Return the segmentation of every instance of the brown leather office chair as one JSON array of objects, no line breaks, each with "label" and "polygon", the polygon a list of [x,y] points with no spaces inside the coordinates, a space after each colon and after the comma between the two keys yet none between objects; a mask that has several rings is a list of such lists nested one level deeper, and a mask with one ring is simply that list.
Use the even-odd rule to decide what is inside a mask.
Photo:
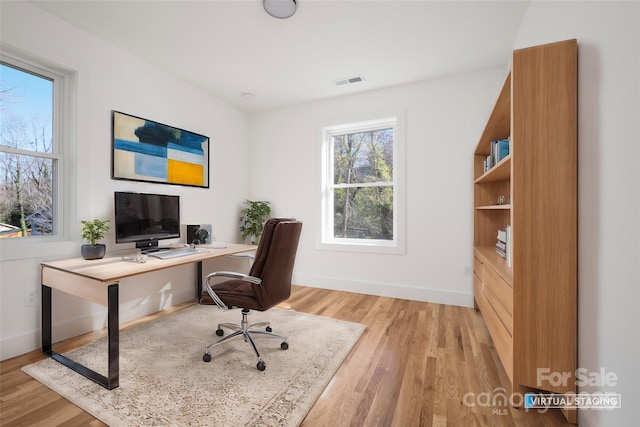
[{"label": "brown leather office chair", "polygon": [[[254,261],[248,275],[227,271],[210,273],[205,280],[205,285],[200,302],[202,304],[216,304],[220,309],[242,308],[242,320],[240,324],[220,323],[216,332],[219,337],[224,335],[223,327],[234,331],[231,335],[222,338],[206,347],[203,359],[206,363],[211,360],[210,349],[240,335],[252,345],[258,359],[257,368],[262,372],[266,367],[251,335],[260,335],[282,339],[281,348],[284,350],[288,349],[287,337],[272,333],[270,322],[264,322],[248,325],[247,317],[251,310],[264,311],[288,299],[290,295],[292,274],[302,223],[293,219],[285,218],[271,218],[265,223]],[[212,284],[213,279],[223,277],[230,279],[220,283]]]}]

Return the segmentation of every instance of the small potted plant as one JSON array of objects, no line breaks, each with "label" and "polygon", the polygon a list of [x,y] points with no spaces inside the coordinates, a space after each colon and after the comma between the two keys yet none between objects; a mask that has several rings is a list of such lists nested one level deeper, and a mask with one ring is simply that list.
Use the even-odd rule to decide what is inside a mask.
[{"label": "small potted plant", "polygon": [[83,258],[87,260],[101,259],[105,256],[106,250],[106,245],[95,243],[104,237],[105,233],[110,230],[110,220],[105,220],[95,219],[90,221],[82,220],[82,228],[81,226],[82,238],[89,244],[83,244],[81,247],[81,253]]},{"label": "small potted plant", "polygon": [[245,202],[248,206],[240,212],[242,215],[240,229],[242,238],[245,242],[248,238],[253,245],[257,244],[261,236],[264,224],[271,214],[270,202],[264,201],[252,201],[247,199]]}]

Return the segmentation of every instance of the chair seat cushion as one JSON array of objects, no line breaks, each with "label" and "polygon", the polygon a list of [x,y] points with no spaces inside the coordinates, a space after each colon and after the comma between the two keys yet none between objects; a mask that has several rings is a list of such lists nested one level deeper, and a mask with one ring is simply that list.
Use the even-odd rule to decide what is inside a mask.
[{"label": "chair seat cushion", "polygon": [[[211,286],[214,291],[227,306],[251,309],[260,311],[264,311],[259,303],[252,284],[246,281],[240,280],[228,280]],[[205,289],[203,290],[199,304],[216,304]]]}]

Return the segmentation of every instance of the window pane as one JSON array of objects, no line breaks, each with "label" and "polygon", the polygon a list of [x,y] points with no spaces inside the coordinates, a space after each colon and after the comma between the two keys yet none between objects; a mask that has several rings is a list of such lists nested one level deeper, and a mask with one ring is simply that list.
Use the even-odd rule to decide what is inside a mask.
[{"label": "window pane", "polygon": [[53,81],[48,78],[36,75],[2,63],[0,67],[0,144],[13,148],[40,152],[53,153],[52,139],[53,101]]},{"label": "window pane", "polygon": [[334,238],[372,239],[383,240],[393,240],[393,188],[389,186],[379,187],[342,188],[334,189]]},{"label": "window pane", "polygon": [[393,129],[389,128],[333,136],[334,158],[334,184],[345,184],[379,182],[391,182],[393,178]]},{"label": "window pane", "polygon": [[20,155],[0,152],[0,237],[16,237],[34,235],[53,235],[53,177],[54,160],[31,156]]}]

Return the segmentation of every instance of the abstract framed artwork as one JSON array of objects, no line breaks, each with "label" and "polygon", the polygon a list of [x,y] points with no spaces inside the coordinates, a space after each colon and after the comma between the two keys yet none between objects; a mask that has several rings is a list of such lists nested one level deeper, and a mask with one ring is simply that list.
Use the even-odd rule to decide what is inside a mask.
[{"label": "abstract framed artwork", "polygon": [[112,169],[112,179],[151,182],[209,188],[209,148],[210,140],[206,136],[116,111],[112,111],[112,142],[113,146]]}]

